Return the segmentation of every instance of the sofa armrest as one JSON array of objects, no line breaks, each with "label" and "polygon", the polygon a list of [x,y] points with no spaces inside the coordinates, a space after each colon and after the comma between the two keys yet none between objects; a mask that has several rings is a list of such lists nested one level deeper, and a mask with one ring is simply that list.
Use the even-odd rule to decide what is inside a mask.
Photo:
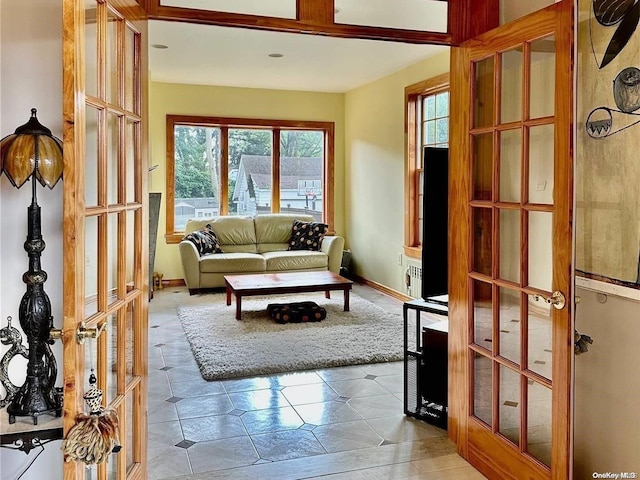
[{"label": "sofa armrest", "polygon": [[345,241],[343,237],[339,236],[325,236],[322,241],[321,247],[321,251],[327,254],[329,258],[328,261],[328,269],[335,273],[339,273],[342,262],[342,258]]},{"label": "sofa armrest", "polygon": [[185,240],[187,241],[181,241],[179,245],[179,249],[186,286],[190,289],[196,289],[200,288],[200,276],[199,263],[200,255],[195,245],[191,241]]}]

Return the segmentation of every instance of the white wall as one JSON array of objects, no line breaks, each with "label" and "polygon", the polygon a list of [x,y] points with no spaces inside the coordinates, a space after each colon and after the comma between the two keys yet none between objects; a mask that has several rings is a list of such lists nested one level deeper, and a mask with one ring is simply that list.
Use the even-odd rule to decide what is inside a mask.
[{"label": "white wall", "polygon": [[[49,0],[2,0],[0,7],[0,134],[3,138],[28,120],[32,106],[37,108],[39,121],[60,138],[62,134],[62,3]],[[7,315],[14,318],[13,326],[18,327],[18,305],[26,289],[21,277],[28,268],[28,259],[23,247],[27,232],[27,209],[31,200],[30,182],[17,191],[2,174],[0,178],[0,230],[2,239],[0,245],[0,326],[5,326]],[[42,258],[42,268],[49,274],[45,289],[50,297],[55,326],[61,328],[62,306],[62,186],[59,184],[53,192],[38,185],[38,202],[42,209],[42,232],[46,245]],[[62,458],[58,441],[47,445],[44,453],[21,479],[54,479],[62,477]],[[38,449],[27,455],[2,448],[0,452],[0,478],[15,478],[37,453]],[[24,366],[12,361],[9,373],[13,383],[20,384],[24,379]],[[58,386],[61,380],[61,344],[57,342],[53,349],[59,364]],[[0,351],[2,356],[8,348],[2,344]],[[4,397],[4,388],[0,393]]]}]

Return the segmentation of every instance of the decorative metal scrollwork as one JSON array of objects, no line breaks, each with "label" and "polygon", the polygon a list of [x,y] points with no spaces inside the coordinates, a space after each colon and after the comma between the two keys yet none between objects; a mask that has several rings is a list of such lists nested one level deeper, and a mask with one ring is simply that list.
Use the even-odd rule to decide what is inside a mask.
[{"label": "decorative metal scrollwork", "polygon": [[[21,387],[13,384],[10,379],[8,373],[9,365],[16,356],[21,356],[28,360],[29,356],[28,350],[23,344],[22,335],[19,330],[12,326],[12,316],[7,316],[7,326],[0,329],[0,342],[4,345],[12,345],[0,361],[0,382],[6,390],[6,394],[4,398],[0,399],[0,409],[9,404]],[[51,349],[46,342],[43,346],[43,370],[46,374],[49,385],[54,385],[57,375],[57,368],[55,358]]]},{"label": "decorative metal scrollwork", "polygon": [[7,326],[0,329],[0,342],[4,345],[12,345],[4,355],[0,361],[0,381],[5,389],[6,393],[5,397],[0,400],[0,409],[9,404],[19,389],[20,387],[13,384],[9,379],[8,370],[10,362],[17,356],[21,356],[28,360],[28,351],[22,342],[22,336],[19,330],[11,325],[12,317],[8,315],[7,320]]}]

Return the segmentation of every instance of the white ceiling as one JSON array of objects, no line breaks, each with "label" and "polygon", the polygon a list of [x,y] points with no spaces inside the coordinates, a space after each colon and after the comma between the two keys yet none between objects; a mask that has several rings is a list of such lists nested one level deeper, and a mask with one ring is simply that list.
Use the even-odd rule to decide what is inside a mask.
[{"label": "white ceiling", "polygon": [[[150,21],[149,26],[149,45],[167,45],[167,49],[150,48],[151,81],[160,82],[328,92],[345,92],[390,74],[443,51],[447,51],[448,47],[379,41],[326,37],[317,35],[284,33],[163,21]],[[336,0],[336,5],[360,13],[365,24],[369,13],[370,24],[381,23],[380,7],[376,7],[368,0]],[[446,2],[423,0],[395,0],[413,3],[421,2],[433,9],[428,22],[435,32],[446,27]],[[408,24],[416,10],[412,8],[398,9],[394,3],[395,13],[388,18],[394,22],[400,22],[403,13]],[[245,0],[243,5],[255,2],[264,5],[264,0]],[[269,58],[270,53],[281,53],[283,58]],[[368,2],[369,12],[360,5],[362,1]]]},{"label": "white ceiling", "polygon": [[[406,44],[390,42],[324,37],[318,35],[283,33],[162,21],[149,21],[149,43],[167,45],[167,49],[150,48],[151,81],[161,82],[329,92],[345,92],[390,74],[443,51],[447,51],[448,47]],[[339,10],[334,21],[355,24],[417,28],[435,31],[446,31],[446,2],[430,0],[335,0],[334,6]],[[162,4],[201,9],[295,18],[295,0],[165,0],[161,0]],[[540,0],[514,1],[500,0],[501,23],[505,23],[560,0]],[[282,53],[283,58],[269,58],[269,53]]]},{"label": "white ceiling", "polygon": [[[439,52],[446,51],[448,47],[328,37],[314,35],[285,33],[160,21],[151,21],[150,26],[150,44],[168,45],[167,49],[149,48],[151,80],[158,82],[329,92],[345,92],[411,65]],[[282,53],[283,58],[270,58],[269,53]]]}]

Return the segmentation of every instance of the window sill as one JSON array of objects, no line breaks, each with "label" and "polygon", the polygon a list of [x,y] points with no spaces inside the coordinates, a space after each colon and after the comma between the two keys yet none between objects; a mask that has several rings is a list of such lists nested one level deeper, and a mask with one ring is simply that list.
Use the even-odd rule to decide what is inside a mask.
[{"label": "window sill", "polygon": [[183,233],[166,234],[165,236],[165,240],[167,244],[176,244],[180,243],[180,242],[186,233],[182,232]]},{"label": "window sill", "polygon": [[421,247],[411,246],[404,246],[404,254],[405,256],[410,258],[421,259],[422,257],[422,249]]}]

